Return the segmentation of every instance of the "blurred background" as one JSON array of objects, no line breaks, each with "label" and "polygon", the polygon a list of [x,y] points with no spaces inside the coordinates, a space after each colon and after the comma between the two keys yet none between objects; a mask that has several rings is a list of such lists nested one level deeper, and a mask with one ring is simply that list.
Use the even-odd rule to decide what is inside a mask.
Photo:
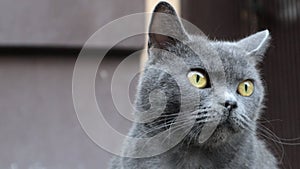
[{"label": "blurred background", "polygon": [[[143,0],[134,0],[128,1],[118,0],[0,0],[0,164],[0,168],[7,169],[93,169],[106,168],[108,162],[112,155],[99,147],[90,140],[81,127],[75,113],[72,100],[72,74],[76,59],[83,45],[92,34],[106,24],[114,20],[127,15],[139,12],[151,11],[157,1]],[[186,1],[172,0],[171,2],[183,18],[196,25],[211,38],[226,40],[236,40],[263,29],[269,29],[272,36],[272,45],[261,67],[267,88],[266,110],[260,124],[272,130],[279,138],[293,138],[300,137],[300,79],[299,75],[300,69],[300,0],[242,0],[220,1],[214,0]],[[122,133],[126,133],[130,123],[116,114],[116,109],[112,101],[110,90],[111,79],[115,69],[122,60],[134,52],[144,48],[145,37],[141,35],[125,39],[119,44],[113,47],[106,56],[98,71],[96,79],[96,94],[99,102],[102,106],[106,118],[114,128],[120,129]],[[290,145],[284,145],[274,142],[277,138],[273,136],[261,137],[266,139],[281,163],[281,169],[299,168],[300,146]],[[100,52],[108,48],[113,35],[107,35],[106,41],[97,42],[97,46],[89,46],[93,50]],[[130,97],[133,101],[137,78],[134,78],[130,86]],[[145,56],[138,56],[129,64],[136,65],[145,60]],[[285,141],[291,143],[300,142],[300,139]],[[120,89],[125,84],[120,83]]]}]

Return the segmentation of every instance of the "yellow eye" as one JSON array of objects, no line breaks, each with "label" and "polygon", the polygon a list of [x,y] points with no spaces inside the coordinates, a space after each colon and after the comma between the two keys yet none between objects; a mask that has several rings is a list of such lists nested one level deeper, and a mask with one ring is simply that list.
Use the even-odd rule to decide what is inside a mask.
[{"label": "yellow eye", "polygon": [[199,72],[195,71],[192,71],[188,73],[188,78],[191,84],[196,87],[199,88],[205,88],[207,86],[208,82],[207,77],[203,74]]},{"label": "yellow eye", "polygon": [[246,80],[242,82],[238,85],[238,93],[241,95],[246,97],[251,96],[254,91],[254,85],[251,80]]}]

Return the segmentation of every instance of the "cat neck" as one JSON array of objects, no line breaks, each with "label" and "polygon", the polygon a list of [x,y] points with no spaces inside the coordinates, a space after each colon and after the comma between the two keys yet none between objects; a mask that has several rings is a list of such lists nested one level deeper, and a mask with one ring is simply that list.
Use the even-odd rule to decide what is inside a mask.
[{"label": "cat neck", "polygon": [[244,133],[242,134],[236,135],[226,142],[220,145],[211,147],[212,146],[200,145],[192,145],[188,146],[182,144],[178,151],[176,152],[180,153],[176,155],[182,160],[179,161],[185,161],[187,165],[194,163],[200,164],[205,166],[197,166],[200,168],[225,168],[229,166],[244,166],[250,164],[254,157],[253,152],[253,148],[256,140],[255,136],[248,133]]}]

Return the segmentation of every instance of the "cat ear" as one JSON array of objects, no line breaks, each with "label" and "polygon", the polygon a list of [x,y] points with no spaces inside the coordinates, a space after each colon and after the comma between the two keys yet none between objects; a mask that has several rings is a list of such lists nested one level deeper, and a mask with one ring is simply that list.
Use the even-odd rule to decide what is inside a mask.
[{"label": "cat ear", "polygon": [[166,2],[160,2],[154,9],[149,29],[149,36],[148,47],[154,47],[162,49],[164,49],[171,45],[173,45],[178,41],[182,41],[188,39],[188,35],[184,29],[182,24],[176,12],[172,6]]},{"label": "cat ear", "polygon": [[247,37],[237,42],[237,45],[242,48],[246,50],[249,56],[250,55],[256,57],[260,57],[257,59],[261,60],[265,53],[269,46],[269,45],[271,38],[270,34],[268,30],[263,30],[265,31],[261,31]]}]

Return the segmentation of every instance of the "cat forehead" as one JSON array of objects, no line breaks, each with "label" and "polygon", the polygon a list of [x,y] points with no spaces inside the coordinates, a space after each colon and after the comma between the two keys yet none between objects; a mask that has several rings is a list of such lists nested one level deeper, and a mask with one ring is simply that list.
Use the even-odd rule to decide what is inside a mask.
[{"label": "cat forehead", "polygon": [[240,66],[244,67],[248,65],[249,65],[249,58],[248,60],[246,55],[247,55],[246,51],[239,47],[233,42],[212,41],[204,38],[195,38],[191,40],[186,44],[193,50],[194,55],[198,55],[194,59],[204,62],[203,61],[207,62],[207,64],[213,64],[211,65],[221,64],[224,66],[233,66],[240,67]]},{"label": "cat forehead", "polygon": [[188,46],[191,46],[193,50],[194,50],[198,53],[203,53],[207,54],[208,53],[214,55],[218,55],[221,57],[232,57],[236,59],[241,59],[242,56],[247,54],[247,52],[243,49],[238,46],[237,46],[235,42],[223,41],[216,41],[210,40],[206,38],[200,37],[194,37],[188,42]]},{"label": "cat forehead", "polygon": [[212,46],[214,46],[214,48],[218,53],[219,55],[224,57],[231,58],[238,60],[247,60],[247,58],[245,57],[247,54],[247,52],[243,49],[238,46],[237,46],[235,42],[230,42],[215,41],[211,42]]}]

